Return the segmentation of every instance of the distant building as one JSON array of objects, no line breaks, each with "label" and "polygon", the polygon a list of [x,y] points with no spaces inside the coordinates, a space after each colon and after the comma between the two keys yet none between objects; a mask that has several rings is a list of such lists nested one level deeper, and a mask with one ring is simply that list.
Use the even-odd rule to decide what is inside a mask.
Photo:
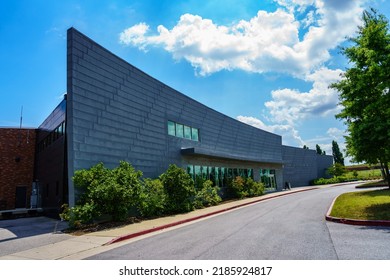
[{"label": "distant building", "polygon": [[74,204],[77,196],[72,180],[75,170],[88,168],[100,162],[109,167],[116,167],[120,160],[128,161],[137,169],[142,171],[145,177],[157,177],[167,169],[170,164],[175,164],[187,170],[193,177],[198,176],[210,179],[221,188],[223,196],[229,179],[239,175],[263,181],[269,191],[282,189],[286,180],[294,187],[309,184],[310,180],[325,176],[325,169],[333,163],[332,156],[319,156],[312,150],[283,146],[281,136],[258,129],[222,114],[186,96],[155,79],[113,54],[73,28],[68,30],[67,49],[67,96],[37,130],[34,182],[41,198],[42,207],[49,210],[57,211],[62,203]]}]

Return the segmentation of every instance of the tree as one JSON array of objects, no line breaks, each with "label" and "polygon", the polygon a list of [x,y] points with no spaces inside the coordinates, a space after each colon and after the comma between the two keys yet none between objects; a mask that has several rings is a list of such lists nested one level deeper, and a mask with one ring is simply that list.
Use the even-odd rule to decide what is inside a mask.
[{"label": "tree", "polygon": [[323,155],[323,151],[322,150],[318,144],[316,144],[316,150],[317,154],[322,155]]},{"label": "tree", "polygon": [[338,163],[344,166],[344,158],[342,152],[340,151],[338,143],[334,140],[332,142],[332,153],[334,160],[335,163]]},{"label": "tree", "polygon": [[304,144],[303,149],[309,149],[309,147],[305,145]]},{"label": "tree", "polygon": [[336,163],[327,169],[327,170],[330,175],[337,177],[341,176],[346,173],[346,169],[345,169],[344,165],[343,165],[339,163]]},{"label": "tree", "polygon": [[387,19],[376,11],[372,9],[369,11],[364,11],[362,18],[363,25],[359,27],[356,37],[350,39],[352,45],[341,49],[342,54],[346,56],[351,64],[351,68],[347,69],[343,75],[341,80],[331,85],[331,88],[338,90],[340,94],[339,99],[343,109],[335,118],[343,119],[347,126],[348,136],[346,135],[347,155],[351,156],[355,162],[366,162],[370,164],[375,164],[380,163],[385,171],[385,177],[390,185],[389,163],[390,159],[390,97],[389,93],[390,85],[390,45],[389,24]]}]

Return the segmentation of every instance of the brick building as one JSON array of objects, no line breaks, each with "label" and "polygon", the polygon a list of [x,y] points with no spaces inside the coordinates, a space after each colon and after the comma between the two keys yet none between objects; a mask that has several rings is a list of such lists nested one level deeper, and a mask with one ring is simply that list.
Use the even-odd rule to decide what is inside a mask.
[{"label": "brick building", "polygon": [[0,210],[3,210],[19,208],[26,208],[30,206],[30,199],[32,187],[34,168],[35,147],[36,139],[36,129],[1,128],[0,133]]}]

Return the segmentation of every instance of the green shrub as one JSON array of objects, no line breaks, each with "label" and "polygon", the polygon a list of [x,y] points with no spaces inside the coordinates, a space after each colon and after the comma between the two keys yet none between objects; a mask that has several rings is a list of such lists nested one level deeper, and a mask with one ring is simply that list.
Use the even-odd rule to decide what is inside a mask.
[{"label": "green shrub", "polygon": [[247,191],[249,197],[253,197],[263,195],[264,193],[264,185],[263,183],[254,181],[252,178],[247,178],[245,181],[245,188]]},{"label": "green shrub", "polygon": [[201,208],[216,205],[223,200],[221,198],[218,194],[219,188],[215,186],[213,186],[213,182],[211,180],[207,180],[203,182],[203,184],[202,188],[197,190],[194,202],[194,207],[197,208]]},{"label": "green shrub", "polygon": [[334,184],[339,183],[346,182],[354,180],[354,179],[349,178],[345,177],[335,177],[327,179],[323,178],[320,178],[313,181],[313,184],[316,185]]},{"label": "green shrub", "polygon": [[60,214],[60,218],[69,222],[69,227],[72,228],[79,228],[83,225],[89,224],[93,222],[93,220],[96,216],[96,213],[95,204],[86,203],[83,205],[76,205],[75,207],[69,208],[68,204],[66,204],[62,205],[62,213]]},{"label": "green shrub", "polygon": [[194,182],[191,177],[184,169],[180,168],[175,165],[170,165],[166,172],[160,175],[160,179],[163,184],[167,198],[166,208],[167,212],[172,213],[179,213],[192,211],[194,208],[193,203],[195,192]]},{"label": "green shrub", "polygon": [[243,198],[247,196],[248,194],[247,190],[245,188],[245,180],[240,176],[236,176],[232,181],[231,186],[232,192],[234,197],[239,198]]},{"label": "green shrub", "polygon": [[140,213],[143,217],[152,217],[159,216],[163,215],[165,210],[167,198],[162,182],[158,179],[153,180],[151,179],[145,179],[142,184],[139,200],[138,207],[137,207]]},{"label": "green shrub", "polygon": [[339,163],[335,163],[327,169],[327,172],[331,175],[337,177],[341,176],[346,173],[346,169],[345,166]]},{"label": "green shrub", "polygon": [[63,213],[63,217],[67,219],[71,225],[84,224],[89,223],[103,215],[109,215],[115,221],[121,221],[126,219],[130,208],[137,205],[141,190],[141,185],[140,178],[143,172],[137,171],[127,162],[121,161],[118,167],[112,170],[104,167],[103,163],[99,163],[89,169],[77,170],[74,175],[73,179],[75,186],[82,192],[76,206],[68,209]]}]

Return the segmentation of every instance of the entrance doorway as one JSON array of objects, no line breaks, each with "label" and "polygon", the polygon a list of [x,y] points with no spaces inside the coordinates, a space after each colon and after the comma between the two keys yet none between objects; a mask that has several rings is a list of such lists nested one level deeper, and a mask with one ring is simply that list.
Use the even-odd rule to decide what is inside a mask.
[{"label": "entrance doorway", "polygon": [[27,187],[25,186],[18,186],[17,188],[16,186],[15,204],[15,208],[26,208],[27,202]]}]

